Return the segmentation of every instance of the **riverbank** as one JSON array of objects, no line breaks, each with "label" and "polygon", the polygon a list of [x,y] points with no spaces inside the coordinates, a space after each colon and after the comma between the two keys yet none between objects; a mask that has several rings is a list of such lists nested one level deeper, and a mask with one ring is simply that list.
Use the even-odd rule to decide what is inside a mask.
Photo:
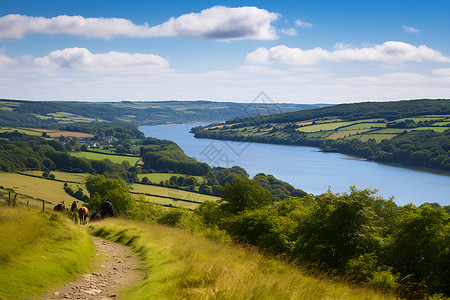
[{"label": "riverbank", "polygon": [[[139,128],[147,136],[151,136],[162,139],[170,139],[177,143],[185,152],[189,156],[194,157],[199,161],[208,163],[214,166],[230,167],[236,165],[244,167],[251,176],[261,173],[271,174],[278,178],[311,194],[320,194],[327,191],[329,186],[336,192],[347,192],[350,186],[355,185],[361,188],[379,188],[379,194],[385,198],[395,196],[395,202],[400,205],[411,203],[419,205],[425,202],[437,202],[444,206],[450,204],[448,197],[450,193],[449,173],[445,172],[413,167],[407,167],[383,163],[340,158],[355,158],[344,154],[318,151],[318,148],[310,147],[227,141],[206,139],[197,139],[190,133],[191,125],[175,125],[171,126],[143,126]],[[204,149],[216,149],[227,159],[212,161],[204,155]]]}]

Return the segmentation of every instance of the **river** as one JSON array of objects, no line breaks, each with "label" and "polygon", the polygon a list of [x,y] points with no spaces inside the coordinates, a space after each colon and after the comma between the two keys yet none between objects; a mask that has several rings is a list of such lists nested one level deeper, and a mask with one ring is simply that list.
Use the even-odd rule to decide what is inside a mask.
[{"label": "river", "polygon": [[182,125],[144,126],[139,128],[146,136],[175,141],[184,150],[187,155],[214,166],[230,167],[236,165],[245,168],[251,177],[259,173],[272,174],[277,178],[290,183],[295,187],[313,194],[320,194],[327,191],[330,185],[333,192],[347,192],[350,186],[355,185],[359,188],[379,188],[379,194],[385,198],[394,196],[394,200],[399,206],[411,203],[419,205],[425,202],[437,202],[442,205],[450,205],[450,172],[441,171],[424,171],[406,167],[401,167],[368,161],[357,160],[344,154],[319,152],[317,148],[307,147],[278,145],[224,141],[204,139],[196,139],[189,131],[191,127],[199,125],[186,124]]}]

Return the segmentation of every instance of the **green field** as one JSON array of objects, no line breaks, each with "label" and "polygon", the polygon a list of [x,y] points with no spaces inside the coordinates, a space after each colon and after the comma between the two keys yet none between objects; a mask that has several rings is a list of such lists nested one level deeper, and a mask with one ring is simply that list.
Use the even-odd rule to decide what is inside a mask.
[{"label": "green field", "polygon": [[359,123],[361,124],[356,124],[346,127],[340,129],[343,130],[358,130],[369,129],[378,128],[382,128],[386,127],[386,124],[384,123]]},{"label": "green field", "polygon": [[398,119],[393,122],[401,122],[407,120],[412,120],[416,123],[420,122],[420,121],[424,122],[425,121],[431,121],[444,120],[444,119],[449,116],[417,116],[419,117],[414,117]]},{"label": "green field", "polygon": [[[442,122],[436,122],[431,125],[433,126],[448,126],[450,123],[449,121],[444,121]],[[450,127],[448,127],[449,128],[450,130]]]},{"label": "green field", "polygon": [[376,130],[376,133],[383,134],[398,134],[402,133],[406,131],[409,132],[413,130],[414,129],[410,129],[394,128],[384,128]]},{"label": "green field", "polygon": [[41,136],[42,134],[42,132],[40,132],[32,130],[19,128],[9,127],[0,127],[0,133],[11,132],[17,131],[20,133],[28,135],[37,136]]},{"label": "green field", "polygon": [[154,196],[143,195],[144,199],[149,202],[153,202],[157,204],[164,205],[170,205],[184,208],[189,209],[196,209],[199,205],[200,204],[189,202],[178,200],[180,201],[178,201],[167,198]]},{"label": "green field", "polygon": [[[91,174],[85,173],[73,173],[58,171],[51,171],[51,174],[55,175],[55,179],[60,180],[73,182],[80,183],[84,183],[86,178]],[[25,171],[20,173],[29,174],[35,176],[41,176],[43,172],[44,171]]]},{"label": "green field", "polygon": [[102,122],[106,121],[104,120],[91,118],[78,115],[66,112],[58,112],[54,113],[50,113],[43,117],[47,117],[53,118],[59,122],[60,123],[72,123],[77,122],[88,123],[96,121]]},{"label": "green field", "polygon": [[359,135],[359,140],[363,141],[364,142],[370,140],[368,139],[373,139],[377,142],[379,142],[386,139],[391,139],[397,135],[395,134],[362,134],[364,135]]},{"label": "green field", "polygon": [[446,130],[450,129],[449,127],[419,127],[417,128],[413,128],[413,130],[431,130],[437,132],[444,132]]},{"label": "green field", "polygon": [[359,122],[361,121],[354,121],[350,122],[341,122],[327,123],[315,125],[306,126],[296,129],[296,130],[309,133],[310,132],[326,131],[330,130],[334,130],[344,126],[348,126]]},{"label": "green field", "polygon": [[326,139],[333,139],[346,138],[352,135],[358,135],[362,133],[366,132],[370,129],[365,129],[367,130],[340,130],[336,132],[334,132],[327,136]]},{"label": "green field", "polygon": [[45,200],[48,204],[48,209],[53,209],[53,205],[55,205],[61,201],[65,201],[66,204],[71,203],[76,199],[67,194],[63,188],[65,183],[47,179],[32,177],[24,175],[12,173],[0,173],[0,183],[4,188],[3,193],[8,193],[5,189],[10,188],[14,190],[14,192],[19,194],[17,200],[24,205],[30,200],[30,206],[38,207],[42,207],[42,200]]},{"label": "green field", "polygon": [[[8,188],[14,190],[18,195],[16,200],[22,205],[26,205],[28,201],[31,207],[42,208],[42,200],[46,201],[47,209],[53,209],[53,206],[61,201],[65,201],[66,205],[72,203],[75,199],[67,194],[64,190],[64,182],[57,181],[46,179],[39,177],[33,177],[20,174],[10,173],[0,173],[0,184],[4,187],[0,192],[6,197],[8,197]],[[207,200],[218,201],[219,197],[200,194],[182,190],[158,186],[137,184],[130,184],[129,187],[131,192],[135,193],[157,195],[153,196],[143,195],[146,200],[154,202],[158,204],[178,206],[192,209],[198,206],[198,204],[183,201],[188,201],[203,202]],[[89,195],[84,184],[85,179],[89,174],[70,173],[54,171],[50,173],[55,174],[55,179],[76,182],[67,184],[75,191],[79,188],[82,188],[84,194]],[[41,176],[43,171],[26,171],[25,173],[36,176]],[[175,198],[180,200],[174,200],[169,198]]]},{"label": "green field", "polygon": [[165,181],[170,179],[170,177],[175,176],[180,177],[178,176],[193,177],[197,180],[198,183],[203,183],[205,179],[201,176],[195,176],[182,174],[162,173],[150,173],[148,174],[139,174],[137,175],[140,181],[145,177],[146,177],[153,183],[159,184],[161,181],[165,182]]},{"label": "green field", "polygon": [[136,184],[130,184],[130,191],[135,193],[144,194],[148,194],[157,195],[163,197],[176,198],[178,199],[198,202],[203,202],[209,200],[216,201],[221,198],[218,197],[207,195],[200,194],[182,190],[150,185]]},{"label": "green field", "polygon": [[93,160],[99,160],[108,159],[115,163],[121,164],[123,161],[127,161],[131,164],[130,165],[134,166],[140,158],[138,157],[127,156],[115,155],[111,155],[103,154],[88,152],[72,152],[71,155],[75,157],[82,157]]}]

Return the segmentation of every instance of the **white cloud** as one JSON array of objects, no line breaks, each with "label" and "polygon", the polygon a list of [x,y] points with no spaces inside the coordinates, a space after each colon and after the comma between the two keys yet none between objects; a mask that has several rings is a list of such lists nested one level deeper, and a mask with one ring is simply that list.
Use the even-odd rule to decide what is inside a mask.
[{"label": "white cloud", "polygon": [[357,61],[358,62],[378,62],[396,64],[403,63],[409,61],[421,62],[425,60],[440,62],[450,62],[450,58],[443,55],[443,54],[424,45],[416,46],[407,43],[394,41],[388,41],[382,44],[363,48],[348,48],[329,51],[319,47],[308,50],[303,50],[299,48],[290,48],[284,45],[275,46],[269,49],[263,48],[259,48],[252,52],[247,54],[246,62],[250,64],[266,64],[279,63],[292,65],[305,66],[315,65],[322,61],[345,62]]},{"label": "white cloud", "polygon": [[440,69],[436,69],[432,70],[432,73],[440,76],[450,76],[450,68],[442,68]]},{"label": "white cloud", "polygon": [[354,45],[350,44],[349,44],[342,42],[338,42],[340,43],[336,43],[333,47],[333,49],[337,49],[340,50],[350,48]]},{"label": "white cloud", "polygon": [[286,35],[292,36],[296,36],[297,34],[297,30],[294,28],[289,28],[287,29],[283,29],[279,30],[282,31],[280,32]]},{"label": "white cloud", "polygon": [[17,61],[13,59],[10,58],[4,54],[0,53],[0,67],[3,68],[16,65],[17,63]]},{"label": "white cloud", "polygon": [[53,51],[46,56],[37,58],[34,59],[35,64],[39,66],[54,68],[81,69],[91,70],[99,72],[112,69],[116,70],[121,68],[158,67],[168,67],[168,61],[157,55],[136,53],[132,54],[112,51],[107,53],[99,54],[94,54],[85,48],[65,48],[67,49]]},{"label": "white cloud", "polygon": [[174,37],[179,36],[189,38],[224,40],[253,39],[260,40],[273,40],[277,38],[274,27],[270,24],[278,18],[278,14],[254,7],[233,7],[215,6],[196,13],[191,13],[172,18],[161,24],[151,27],[147,23],[138,26],[129,20],[120,18],[85,18],[81,16],[71,16],[63,15],[51,18],[39,17],[33,17],[15,14],[11,14],[0,18],[0,39],[21,39],[25,36],[33,33],[48,34],[67,34],[88,37],[111,39],[120,36],[139,38],[168,37]]},{"label": "white cloud", "polygon": [[403,28],[405,32],[410,33],[416,33],[420,32],[420,30],[415,28],[404,25],[401,27]]},{"label": "white cloud", "polygon": [[312,24],[305,21],[300,20],[302,19],[297,19],[295,22],[296,25],[303,28],[312,28],[313,26]]},{"label": "white cloud", "polygon": [[153,27],[149,29],[149,35],[160,36],[181,36],[191,38],[224,40],[245,39],[268,40],[273,40],[277,38],[274,27],[270,23],[278,18],[278,14],[269,12],[264,9],[260,9],[256,7],[242,7],[232,8],[221,6],[216,6],[204,10],[199,13],[192,13],[183,15],[177,18],[172,18],[168,21],[162,24]]}]

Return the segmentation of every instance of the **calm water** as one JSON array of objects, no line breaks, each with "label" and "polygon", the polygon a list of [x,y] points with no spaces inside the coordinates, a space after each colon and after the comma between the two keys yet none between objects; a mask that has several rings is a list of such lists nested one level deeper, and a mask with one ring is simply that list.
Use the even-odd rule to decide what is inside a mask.
[{"label": "calm water", "polygon": [[197,125],[188,124],[187,125],[143,126],[139,128],[147,136],[171,140],[177,143],[185,152],[189,156],[194,157],[199,161],[205,162],[211,165],[229,167],[236,165],[243,167],[252,176],[262,172],[276,177],[310,193],[319,194],[327,191],[329,184],[334,192],[347,192],[349,186],[354,185],[360,188],[379,188],[379,194],[386,198],[394,196],[397,205],[403,205],[411,202],[418,205],[424,202],[437,202],[443,205],[450,205],[450,172],[436,172],[432,173],[401,167],[397,167],[373,162],[353,160],[351,156],[335,153],[326,153],[318,152],[318,148],[223,141],[203,139],[195,139],[189,131],[192,127]]}]

